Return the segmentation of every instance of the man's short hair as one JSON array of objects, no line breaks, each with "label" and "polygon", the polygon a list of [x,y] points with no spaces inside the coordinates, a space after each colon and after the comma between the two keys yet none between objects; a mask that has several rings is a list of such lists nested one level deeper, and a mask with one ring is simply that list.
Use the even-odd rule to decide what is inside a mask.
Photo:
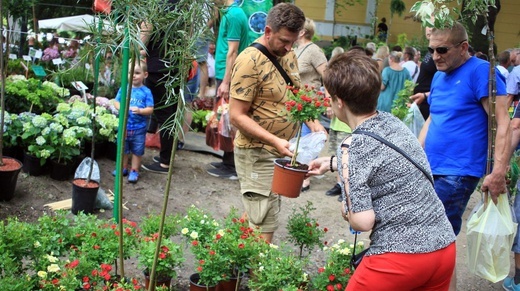
[{"label": "man's short hair", "polygon": [[453,45],[459,44],[461,41],[468,40],[468,36],[466,30],[462,24],[458,22],[455,22],[453,26],[450,28],[441,29],[433,28],[432,31],[432,36],[435,35],[449,35],[448,40]]},{"label": "man's short hair", "polygon": [[507,65],[509,63],[510,59],[510,52],[506,50],[500,53],[499,53],[497,58],[500,65]]},{"label": "man's short hair", "polygon": [[302,10],[296,6],[292,4],[288,3],[279,3],[270,10],[267,17],[266,21],[266,25],[270,26],[273,32],[278,32],[280,29],[284,28],[291,32],[295,33],[299,33],[303,28],[306,19],[304,14]]},{"label": "man's short hair", "polygon": [[377,62],[364,54],[354,50],[335,56],[329,63],[325,71],[323,81],[325,87],[333,99],[339,98],[347,105],[353,114],[365,114],[374,112],[376,108],[381,86],[381,76]]}]

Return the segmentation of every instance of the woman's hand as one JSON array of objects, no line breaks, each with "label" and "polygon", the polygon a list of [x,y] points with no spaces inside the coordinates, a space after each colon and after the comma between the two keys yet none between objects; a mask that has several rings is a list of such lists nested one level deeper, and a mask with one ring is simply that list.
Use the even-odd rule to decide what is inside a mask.
[{"label": "woman's hand", "polygon": [[309,163],[309,171],[307,174],[307,176],[321,175],[326,172],[330,169],[330,157],[321,157],[314,160]]}]

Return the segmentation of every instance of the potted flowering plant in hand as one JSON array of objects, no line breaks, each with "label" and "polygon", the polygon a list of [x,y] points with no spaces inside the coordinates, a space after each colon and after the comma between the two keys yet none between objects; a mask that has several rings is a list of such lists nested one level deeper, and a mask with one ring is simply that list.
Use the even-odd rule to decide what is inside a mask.
[{"label": "potted flowering plant in hand", "polygon": [[296,161],[298,154],[300,140],[302,133],[302,127],[305,122],[317,120],[326,110],[330,105],[330,100],[325,96],[323,92],[316,90],[316,88],[305,85],[303,89],[299,89],[288,85],[288,101],[285,102],[285,113],[288,119],[297,124],[298,128],[296,142],[296,146],[291,160],[279,159],[275,160],[275,169],[273,179],[272,192],[291,198],[294,198],[299,196],[303,181],[307,172],[307,165],[302,165]]}]

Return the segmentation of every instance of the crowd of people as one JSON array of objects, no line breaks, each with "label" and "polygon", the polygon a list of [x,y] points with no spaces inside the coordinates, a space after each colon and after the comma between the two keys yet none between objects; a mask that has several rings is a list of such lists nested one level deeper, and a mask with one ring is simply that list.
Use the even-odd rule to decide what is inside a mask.
[{"label": "crowd of people", "polygon": [[[425,29],[428,51],[422,58],[419,50],[412,47],[389,47],[383,44],[368,43],[366,47],[354,46],[346,52],[338,46],[328,60],[321,48],[312,41],[316,28],[313,20],[305,17],[303,11],[293,4],[283,3],[274,6],[267,15],[264,34],[256,39],[249,39],[247,20],[244,11],[232,0],[217,1],[219,12],[209,11],[206,27],[216,33],[216,40],[204,39],[204,50],[196,54],[201,81],[198,89],[191,90],[193,98],[206,96],[209,77],[214,67],[216,105],[222,99],[228,106],[229,121],[234,130],[218,137],[226,141],[222,162],[208,164],[207,173],[212,176],[239,181],[245,217],[253,227],[259,227],[266,241],[271,242],[279,224],[281,197],[271,191],[274,158],[293,156],[288,140],[297,135],[298,127],[281,114],[289,85],[299,87],[306,85],[321,89],[332,102],[323,119],[330,119],[330,125],[318,120],[306,122],[302,135],[312,132],[327,131],[329,138],[329,155],[310,161],[308,179],[303,183],[302,192],[310,189],[310,177],[328,172],[337,172],[336,182],[324,195],[338,197],[343,218],[348,221],[354,231],[372,231],[370,248],[345,290],[456,290],[456,238],[461,229],[462,217],[470,197],[482,178],[481,191],[488,191],[493,199],[506,192],[506,174],[510,159],[520,140],[520,109],[510,122],[509,111],[512,102],[518,103],[520,76],[520,49],[507,50],[498,55],[499,65],[496,71],[496,102],[494,115],[496,119],[495,146],[492,172],[486,174],[489,106],[488,102],[489,62],[480,56],[472,55],[466,29],[459,22],[446,29]],[[132,94],[130,101],[134,127],[129,130],[140,136],[147,131],[142,121],[149,115],[153,116],[159,128],[161,151],[152,163],[144,163],[141,167],[151,172],[168,173],[174,139],[171,132],[161,126],[176,110],[176,104],[164,106],[165,87],[161,80],[164,76],[163,53],[150,37],[153,27],[143,22],[141,39],[148,47],[141,52],[147,63],[137,64],[134,74],[133,90],[147,89],[141,94]],[[390,114],[394,101],[408,79],[417,84],[409,100],[417,103],[426,122],[418,138],[400,121]],[[122,171],[132,177],[129,182],[136,182],[143,152],[138,144],[142,139],[126,134],[125,154],[134,154],[131,165]],[[515,242],[516,275],[503,281],[505,290],[520,290],[520,246]],[[386,42],[388,29],[383,21],[378,27],[378,38]],[[208,51],[208,47],[214,47],[214,54]],[[520,201],[516,213],[520,215]]]}]

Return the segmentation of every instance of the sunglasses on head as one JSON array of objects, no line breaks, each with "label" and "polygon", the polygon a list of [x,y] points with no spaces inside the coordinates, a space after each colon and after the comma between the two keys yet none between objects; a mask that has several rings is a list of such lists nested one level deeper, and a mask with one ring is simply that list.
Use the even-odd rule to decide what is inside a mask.
[{"label": "sunglasses on head", "polygon": [[462,40],[462,41],[455,45],[450,47],[439,47],[435,48],[429,47],[428,48],[429,53],[432,54],[435,52],[437,52],[439,54],[445,54],[452,48],[456,47],[460,45],[467,40]]}]

